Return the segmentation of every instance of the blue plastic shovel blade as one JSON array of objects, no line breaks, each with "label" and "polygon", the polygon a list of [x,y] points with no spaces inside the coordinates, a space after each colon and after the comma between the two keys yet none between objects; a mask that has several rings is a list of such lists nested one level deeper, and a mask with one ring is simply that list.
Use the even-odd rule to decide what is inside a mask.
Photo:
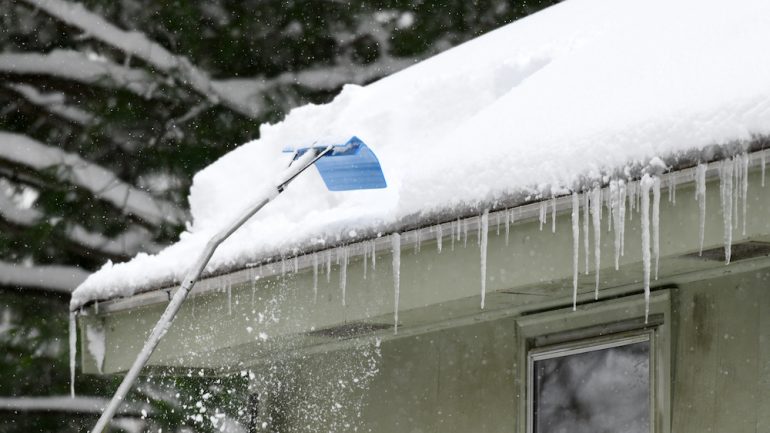
[{"label": "blue plastic shovel blade", "polygon": [[[315,164],[327,188],[331,191],[342,191],[366,189],[377,189],[386,188],[387,184],[378,159],[367,145],[358,138],[354,136],[343,145],[335,145],[332,151],[320,158]],[[297,156],[301,155],[307,148],[297,150]],[[313,146],[323,149],[328,146]]]}]

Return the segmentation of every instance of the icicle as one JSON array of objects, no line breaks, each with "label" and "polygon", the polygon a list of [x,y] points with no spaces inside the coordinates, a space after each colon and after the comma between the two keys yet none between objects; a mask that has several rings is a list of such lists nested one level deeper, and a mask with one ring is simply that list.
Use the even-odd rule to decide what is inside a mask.
[{"label": "icicle", "polygon": [[761,152],[761,158],[760,162],[761,166],[761,186],[764,187],[765,185],[765,178],[766,158],[766,154],[763,150],[763,152]]},{"label": "icicle", "polygon": [[398,322],[400,290],[400,264],[401,244],[400,233],[395,233],[391,235],[392,251],[392,264],[393,272],[394,294],[394,334],[397,334],[398,330]]},{"label": "icicle", "polygon": [[583,223],[584,241],[585,263],[585,274],[588,275],[589,273],[590,259],[590,254],[589,227],[590,221],[589,215],[590,207],[590,202],[589,198],[590,192],[586,191],[583,197],[583,206],[584,212]]},{"label": "icicle", "polygon": [[348,247],[346,246],[340,249],[340,282],[341,296],[342,306],[346,306],[346,288],[347,276],[348,254]]},{"label": "icicle", "polygon": [[457,229],[456,236],[456,240],[459,242],[461,240],[461,236],[462,224],[461,219],[458,217],[456,224]]},{"label": "icicle", "polygon": [[539,228],[541,232],[542,230],[547,218],[547,203],[544,201],[540,201],[539,206]]},{"label": "icicle", "polygon": [[284,257],[281,257],[281,275],[284,276],[286,271],[285,261]]},{"label": "icicle", "polygon": [[579,223],[580,205],[578,193],[574,192],[572,194],[572,211],[571,215],[573,242],[573,311],[576,311],[576,305],[578,286],[579,264],[579,231],[580,233]]},{"label": "icicle", "polygon": [[422,234],[421,229],[418,228],[415,232],[416,239],[415,246],[415,251],[416,253],[420,252],[421,248]]},{"label": "icicle", "polygon": [[551,216],[552,214],[552,233],[556,233],[556,197],[554,196],[551,201],[551,205],[552,211]]},{"label": "icicle", "polygon": [[330,282],[331,272],[331,251],[327,251],[326,254],[326,280],[328,284]]},{"label": "icicle", "polygon": [[[436,226],[436,231],[437,250],[439,254],[442,252],[443,233],[443,229],[441,224],[440,224]],[[499,231],[499,227],[498,225],[498,229]]]},{"label": "icicle", "polygon": [[372,271],[376,271],[376,241],[372,240],[374,241],[371,241],[371,249],[372,267]]},{"label": "icicle", "polygon": [[616,229],[619,229],[620,233],[620,255],[624,257],[624,247],[625,227],[626,205],[627,186],[624,180],[619,180],[619,198],[618,202],[619,210],[618,214],[619,216],[619,223],[616,223]]},{"label": "icicle", "polygon": [[464,247],[467,247],[468,231],[468,219],[465,219],[463,222],[463,237]]},{"label": "icicle", "polygon": [[228,315],[232,315],[232,295],[231,284],[229,280],[226,283],[226,288],[228,307]]},{"label": "icicle", "polygon": [[733,162],[733,171],[734,177],[732,185],[734,189],[733,196],[733,203],[734,207],[733,212],[733,227],[734,229],[738,228],[739,216],[739,204],[741,192],[740,186],[741,182],[740,177],[741,176],[740,163],[738,158],[734,156],[732,160]]},{"label": "icicle", "polygon": [[451,251],[454,251],[455,237],[456,225],[457,224],[453,221],[450,228],[451,229],[451,233],[450,237],[451,241]]},{"label": "icicle", "polygon": [[651,261],[650,244],[650,218],[649,211],[650,205],[649,192],[654,180],[646,173],[640,181],[641,209],[640,214],[641,224],[643,271],[643,280],[645,304],[645,323],[647,323],[649,312],[650,286]]},{"label": "icicle", "polygon": [[511,223],[511,216],[513,212],[513,210],[508,210],[510,211],[506,211],[506,216],[505,237],[505,245],[508,246],[509,244],[510,227]]},{"label": "icicle", "polygon": [[317,304],[318,294],[318,254],[314,252],[313,257],[313,294],[314,304]]},{"label": "icicle", "polygon": [[369,242],[365,242],[362,244],[363,250],[363,277],[365,281],[367,279],[368,257]]},{"label": "icicle", "polygon": [[482,226],[480,219],[482,218],[480,217],[479,216],[479,221],[477,225],[477,245],[480,246],[481,244],[481,239],[482,235],[481,233],[482,229],[481,224]]},{"label": "icicle", "polygon": [[611,201],[610,213],[611,219],[615,220],[614,223],[615,227],[614,236],[614,249],[615,269],[619,270],[619,263],[621,244],[621,236],[622,230],[620,220],[620,182],[623,181],[614,180],[610,182],[610,203]]},{"label": "icicle", "polygon": [[607,221],[607,233],[611,232],[613,227],[613,203],[614,195],[612,191],[612,180],[608,189],[608,196],[605,202],[606,211],[608,216]]},{"label": "icicle", "polygon": [[596,282],[595,289],[595,299],[598,299],[598,295],[600,279],[601,232],[602,204],[602,188],[597,186],[593,189],[590,201],[591,205],[591,212],[594,234],[594,252],[595,278]]},{"label": "icicle", "polygon": [[70,390],[71,398],[75,398],[75,384],[76,364],[77,340],[76,313],[72,310],[69,314],[69,349],[70,383]]},{"label": "icicle", "polygon": [[501,217],[501,213],[499,210],[496,214],[496,235],[498,236],[500,235]]},{"label": "icicle", "polygon": [[487,208],[482,215],[480,226],[481,230],[480,253],[481,284],[481,309],[485,308],[486,283],[487,259],[488,233],[488,223],[489,211]]},{"label": "icicle", "polygon": [[749,193],[749,156],[744,153],[740,155],[741,167],[741,209],[743,220],[743,230],[741,233],[746,236],[746,210],[747,197]]},{"label": "icicle", "polygon": [[724,247],[726,264],[730,264],[731,253],[732,233],[733,185],[732,187],[733,175],[733,164],[725,159],[720,166],[720,192],[724,229]]},{"label": "icicle", "polygon": [[635,208],[637,189],[638,185],[633,182],[629,182],[627,187],[628,205],[629,220],[633,221],[633,212]]},{"label": "icicle", "polygon": [[676,206],[676,200],[677,184],[675,175],[672,175],[671,178],[671,187],[670,185],[672,198],[671,201],[672,205]]},{"label": "icicle", "polygon": [[298,273],[298,255],[295,255],[293,259],[293,271],[295,274]]},{"label": "icicle", "polygon": [[696,201],[698,201],[699,209],[699,255],[702,255],[704,240],[705,228],[706,206],[706,181],[707,164],[699,164],[696,168],[696,174],[695,197]]},{"label": "icicle", "polygon": [[659,236],[659,223],[660,195],[661,181],[658,176],[653,176],[653,187],[652,220],[652,230],[653,254],[655,261],[655,280],[658,280],[659,259],[660,255]]}]

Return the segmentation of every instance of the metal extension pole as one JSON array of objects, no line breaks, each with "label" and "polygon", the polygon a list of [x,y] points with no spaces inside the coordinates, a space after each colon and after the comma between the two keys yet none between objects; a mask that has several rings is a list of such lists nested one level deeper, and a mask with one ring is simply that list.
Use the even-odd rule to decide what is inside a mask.
[{"label": "metal extension pole", "polygon": [[268,203],[277,197],[292,180],[322,157],[332,150],[332,145],[320,151],[311,148],[301,156],[282,173],[276,185],[266,188],[262,195],[237,218],[230,224],[210,239],[200,256],[188,272],[146,341],[142,349],[94,427],[91,433],[102,433],[113,417],[118,407],[130,390],[139,373],[146,363],[162,338],[168,330],[175,316],[215,251],[219,245]]}]

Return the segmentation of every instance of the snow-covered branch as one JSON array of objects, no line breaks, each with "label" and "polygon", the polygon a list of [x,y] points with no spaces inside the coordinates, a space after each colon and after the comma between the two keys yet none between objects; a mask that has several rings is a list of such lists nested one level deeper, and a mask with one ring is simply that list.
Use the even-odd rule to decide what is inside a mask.
[{"label": "snow-covered branch", "polygon": [[[247,79],[213,80],[207,72],[194,65],[187,57],[174,54],[139,31],[127,31],[119,28],[100,15],[89,10],[79,3],[62,0],[23,0],[27,3],[72,26],[81,30],[90,37],[97,39],[120,50],[129,56],[143,60],[147,64],[184,84],[212,102],[221,104],[235,111],[252,118],[258,117],[264,110],[262,96],[267,90],[279,85],[296,84],[319,90],[333,90],[346,83],[361,84],[397,71],[414,63],[415,59],[401,59],[389,57],[386,50],[378,61],[364,65],[352,63],[312,69],[298,72],[282,74],[277,77],[268,79],[261,77]],[[388,34],[383,31],[372,31],[373,27],[366,29],[386,48]],[[120,76],[127,75],[123,71]]]},{"label": "snow-covered branch", "polygon": [[88,190],[95,196],[111,204],[128,214],[134,215],[151,224],[158,225],[165,223],[179,224],[185,220],[185,213],[173,204],[153,197],[148,193],[124,182],[108,169],[83,159],[78,155],[41,143],[27,136],[14,133],[0,132],[0,161],[5,161],[11,164],[24,166],[37,170],[55,169],[58,178]]},{"label": "snow-covered branch", "polygon": [[29,4],[74,27],[78,28],[90,36],[123,51],[127,55],[141,59],[156,69],[174,77],[208,99],[226,106],[233,110],[250,117],[256,117],[259,111],[255,106],[245,103],[241,98],[234,98],[229,94],[222,93],[218,87],[214,86],[208,73],[197,67],[186,57],[173,54],[161,45],[147,37],[144,33],[137,31],[126,31],[119,28],[100,15],[90,11],[78,3],[61,0],[23,0]]},{"label": "snow-covered branch", "polygon": [[37,75],[44,75],[66,79],[90,85],[97,85],[105,87],[123,87],[143,97],[149,97],[157,86],[156,80],[144,70],[125,67],[114,63],[105,58],[94,55],[89,55],[78,51],[57,49],[46,54],[34,53],[0,53],[0,73],[10,74]]},{"label": "snow-covered branch", "polygon": [[59,92],[53,92],[43,93],[33,86],[22,83],[9,83],[5,86],[14,91],[23,97],[32,104],[42,108],[49,112],[75,124],[87,126],[94,123],[95,117],[90,113],[77,107],[65,104],[66,99],[64,94]]},{"label": "snow-covered branch", "polygon": [[[0,397],[0,411],[31,412],[57,412],[80,413],[100,413],[108,403],[108,399],[98,397],[78,396],[73,398],[68,395],[66,396],[15,397]],[[151,413],[152,409],[149,405],[126,402],[118,410],[118,414],[125,415],[140,415],[143,410],[147,413]]]},{"label": "snow-covered branch", "polygon": [[[157,252],[162,248],[157,244],[153,242],[151,234],[145,227],[133,226],[116,237],[110,238],[99,233],[90,231],[80,225],[74,225],[64,230],[64,237],[74,248],[83,250],[113,259],[123,259],[131,257],[141,251],[151,253]],[[3,186],[0,182],[0,218],[14,226],[25,228],[33,226],[41,222],[44,217],[43,213],[34,208],[23,208],[16,205],[3,190]]]},{"label": "snow-covered branch", "polygon": [[85,280],[89,273],[79,268],[75,267],[54,265],[40,266],[26,266],[22,264],[17,264],[5,262],[0,262],[0,286],[26,288],[33,288],[62,293],[70,293],[81,283]]}]

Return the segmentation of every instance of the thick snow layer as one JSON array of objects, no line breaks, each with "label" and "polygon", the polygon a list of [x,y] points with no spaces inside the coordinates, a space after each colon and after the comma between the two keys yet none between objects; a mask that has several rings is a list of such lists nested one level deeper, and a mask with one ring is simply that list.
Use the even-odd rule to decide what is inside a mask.
[{"label": "thick snow layer", "polygon": [[354,134],[364,140],[380,158],[388,184],[388,189],[339,193],[326,191],[317,173],[304,173],[288,190],[221,246],[210,263],[208,271],[234,267],[272,256],[329,242],[345,241],[352,230],[360,234],[397,226],[402,219],[483,204],[524,191],[548,195],[631,164],[645,164],[656,156],[666,160],[684,152],[770,132],[770,56],[766,53],[770,32],[770,3],[765,0],[740,0],[729,5],[713,0],[571,0],[501,28],[365,87],[346,86],[331,104],[297,107],[280,123],[260,127],[260,139],[246,143],[196,175],[190,197],[193,223],[179,242],[154,256],[140,255],[127,264],[108,264],[82,284],[72,296],[75,308],[89,300],[129,294],[180,279],[208,238],[244,205],[258,186],[270,182],[289,162],[282,148],[345,140]]}]

